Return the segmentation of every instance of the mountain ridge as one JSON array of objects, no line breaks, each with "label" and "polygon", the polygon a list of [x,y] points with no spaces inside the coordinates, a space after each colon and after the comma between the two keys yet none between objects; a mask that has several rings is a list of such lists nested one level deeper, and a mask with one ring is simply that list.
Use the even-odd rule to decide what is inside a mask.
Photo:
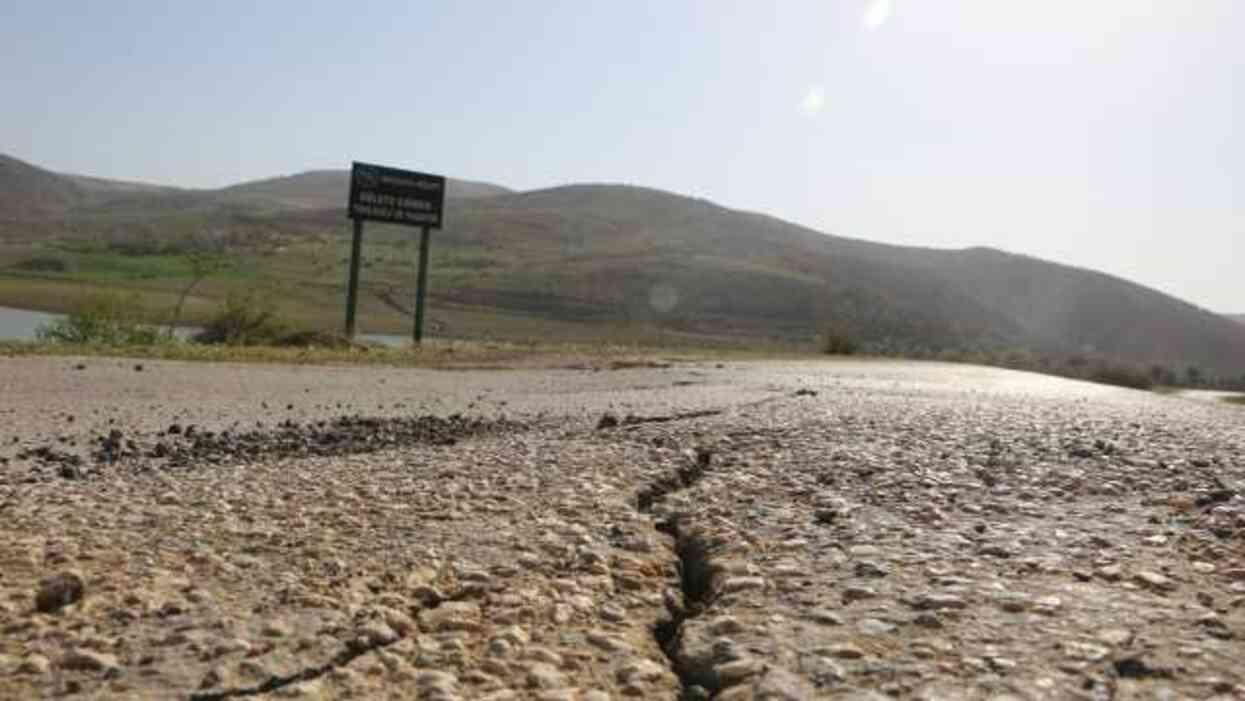
[{"label": "mountain ridge", "polygon": [[[845,334],[878,351],[934,353],[956,348],[1015,349],[1069,356],[1110,357],[1141,365],[1198,366],[1224,373],[1245,373],[1245,326],[1159,291],[1108,274],[981,246],[959,249],[901,246],[824,233],[766,214],[728,208],[709,201],[634,185],[580,183],[522,192],[487,183],[451,180],[452,204],[436,250],[450,262],[434,266],[434,294],[446,302],[552,319],[655,324],[692,333],[793,340],[821,333]],[[178,225],[232,232],[231,241],[241,245],[276,236],[285,245],[342,236],[348,228],[344,215],[348,170],[316,170],[201,191],[62,176],[10,159],[0,161],[0,183],[19,182],[13,196],[0,197],[0,221],[23,222],[46,238],[73,234],[165,236]]]}]

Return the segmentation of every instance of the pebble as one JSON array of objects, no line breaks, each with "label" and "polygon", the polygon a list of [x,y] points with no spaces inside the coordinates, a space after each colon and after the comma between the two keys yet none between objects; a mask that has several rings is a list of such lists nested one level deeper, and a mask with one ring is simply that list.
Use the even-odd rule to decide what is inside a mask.
[{"label": "pebble", "polygon": [[421,612],[420,621],[430,630],[435,632],[452,631],[477,631],[480,627],[480,606],[474,602],[460,602],[453,601],[443,603],[436,608]]},{"label": "pebble", "polygon": [[85,649],[74,649],[67,653],[61,660],[59,665],[62,669],[78,671],[99,672],[119,670],[120,666],[116,656]]},{"label": "pebble", "polygon": [[37,653],[33,653],[25,657],[16,668],[16,672],[23,674],[42,675],[47,673],[51,667],[51,661],[46,657]]},{"label": "pebble", "polygon": [[722,583],[721,588],[722,593],[728,594],[746,591],[765,589],[765,579],[761,577],[729,577]]},{"label": "pebble", "polygon": [[1138,571],[1133,578],[1135,582],[1144,586],[1163,591],[1170,591],[1176,589],[1176,585],[1174,581],[1164,575],[1151,571]]},{"label": "pebble", "polygon": [[543,662],[538,662],[527,667],[525,678],[528,688],[543,689],[558,689],[566,686],[566,677],[551,664]]},{"label": "pebble", "polygon": [[731,686],[759,673],[764,670],[764,665],[761,661],[749,658],[743,658],[716,665],[713,670],[715,676],[721,686]]},{"label": "pebble", "polygon": [[850,644],[845,643],[833,645],[817,650],[818,653],[832,658],[841,659],[859,659],[865,656],[864,652],[860,647]]},{"label": "pebble", "polygon": [[909,599],[909,605],[919,610],[965,609],[968,603],[961,597],[953,594],[936,593],[925,593]]},{"label": "pebble", "polygon": [[616,672],[617,681],[621,684],[626,685],[638,683],[651,683],[662,679],[670,674],[669,670],[662,665],[647,659],[642,659],[621,665]]},{"label": "pebble", "polygon": [[85,585],[81,576],[72,572],[63,572],[45,579],[40,582],[35,595],[35,610],[42,613],[52,613],[81,600],[85,593]]}]

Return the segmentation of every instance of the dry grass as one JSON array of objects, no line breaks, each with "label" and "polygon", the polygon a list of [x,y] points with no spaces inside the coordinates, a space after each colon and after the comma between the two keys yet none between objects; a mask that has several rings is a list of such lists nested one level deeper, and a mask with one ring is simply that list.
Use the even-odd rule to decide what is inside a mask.
[{"label": "dry grass", "polygon": [[765,353],[711,349],[695,350],[647,348],[635,346],[591,344],[546,344],[487,341],[438,340],[427,341],[421,346],[391,347],[359,344],[352,348],[340,349],[309,347],[234,346],[179,343],[151,346],[125,346],[78,345],[0,340],[0,357],[54,356],[118,357],[199,362],[230,362],[323,365],[343,364],[456,369],[494,369],[562,367],[616,369],[653,366],[677,362],[773,357]]}]

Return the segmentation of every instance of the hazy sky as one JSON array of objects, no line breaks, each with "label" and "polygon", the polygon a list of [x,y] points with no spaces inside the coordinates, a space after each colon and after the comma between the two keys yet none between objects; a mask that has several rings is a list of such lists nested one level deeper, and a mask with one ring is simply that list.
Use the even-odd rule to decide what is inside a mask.
[{"label": "hazy sky", "polygon": [[880,241],[942,247],[986,245],[1118,274],[1217,311],[1245,312],[1245,207],[1239,194],[1245,179],[1245,95],[1245,1],[1233,0],[847,0],[753,2],[660,0],[283,2],[0,1],[0,151],[56,170],[202,187],[368,160],[530,189],[579,181],[635,183],[703,197],[731,207],[762,211],[829,232]]}]

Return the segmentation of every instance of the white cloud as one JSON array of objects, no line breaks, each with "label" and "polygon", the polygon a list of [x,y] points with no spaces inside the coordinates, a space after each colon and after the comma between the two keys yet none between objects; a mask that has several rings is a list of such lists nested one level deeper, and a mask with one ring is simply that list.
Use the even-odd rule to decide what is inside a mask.
[{"label": "white cloud", "polygon": [[825,101],[825,95],[822,86],[818,85],[810,85],[806,91],[800,106],[803,113],[807,116],[814,116],[820,113],[824,107]]},{"label": "white cloud", "polygon": [[870,0],[862,17],[862,23],[865,28],[869,30],[875,30],[887,22],[891,14],[891,4],[890,0]]}]

